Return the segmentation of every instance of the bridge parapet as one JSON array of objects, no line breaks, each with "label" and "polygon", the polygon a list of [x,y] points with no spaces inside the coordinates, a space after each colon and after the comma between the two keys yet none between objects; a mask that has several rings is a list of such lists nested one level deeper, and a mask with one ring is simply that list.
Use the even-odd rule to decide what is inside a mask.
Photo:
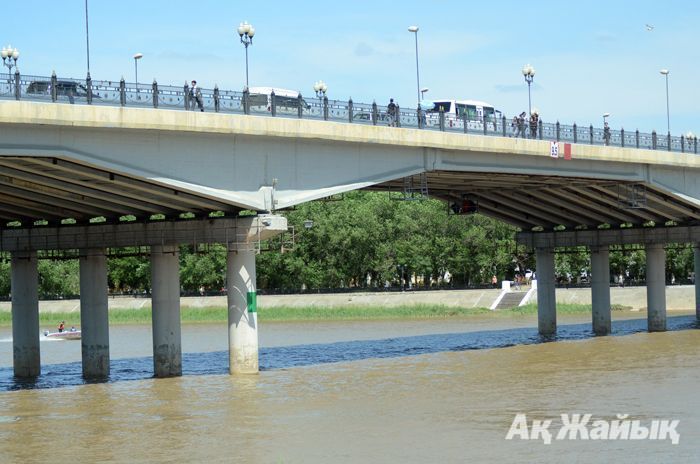
[{"label": "bridge parapet", "polygon": [[[514,136],[510,120],[505,115],[479,118],[467,116],[459,117],[427,111],[420,108],[400,107],[395,122],[389,120],[387,106],[361,103],[352,101],[311,98],[307,100],[300,93],[298,99],[271,98],[264,94],[249,94],[215,87],[211,89],[201,88],[203,106],[206,111],[275,117],[312,119],[372,125],[394,125],[398,127],[502,137]],[[155,81],[151,84],[125,82],[124,80],[64,79],[55,77],[20,75],[18,71],[12,79],[0,82],[0,99],[45,101],[80,104],[138,107],[160,109],[189,110],[195,109],[186,84],[182,86],[162,85]],[[627,130],[610,130],[577,124],[545,123],[541,121],[537,127],[523,135],[532,139],[592,145],[625,147],[698,154],[698,138],[691,134],[678,136]]]}]

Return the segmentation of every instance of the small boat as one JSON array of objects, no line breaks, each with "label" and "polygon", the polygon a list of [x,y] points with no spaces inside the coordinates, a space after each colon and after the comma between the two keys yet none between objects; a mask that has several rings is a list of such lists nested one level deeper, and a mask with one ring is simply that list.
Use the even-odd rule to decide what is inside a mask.
[{"label": "small boat", "polygon": [[81,331],[72,329],[73,330],[69,330],[60,332],[54,332],[44,331],[44,337],[60,340],[77,340],[81,339]]}]

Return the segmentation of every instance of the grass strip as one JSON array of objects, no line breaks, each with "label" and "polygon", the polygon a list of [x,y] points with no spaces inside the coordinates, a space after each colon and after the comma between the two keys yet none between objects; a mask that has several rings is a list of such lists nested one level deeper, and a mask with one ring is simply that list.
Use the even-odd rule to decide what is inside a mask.
[{"label": "grass strip", "polygon": [[[391,307],[367,306],[321,307],[312,306],[306,307],[289,307],[259,308],[258,315],[260,322],[357,320],[408,319],[452,318],[476,316],[501,318],[506,317],[535,315],[537,311],[536,303],[508,310],[493,311],[483,308],[472,308],[450,307],[442,305],[411,305]],[[181,307],[181,320],[186,323],[227,322],[227,309],[223,307],[205,307],[201,308]],[[151,324],[151,308],[126,309],[110,310],[109,315],[110,324]],[[40,325],[43,329],[57,326],[60,321],[65,320],[67,327],[80,325],[80,312],[40,312]],[[571,304],[558,304],[556,312],[560,314],[583,314],[591,312],[591,305]],[[11,326],[11,311],[0,311],[0,326]],[[614,304],[612,310],[624,310],[629,308]]]}]

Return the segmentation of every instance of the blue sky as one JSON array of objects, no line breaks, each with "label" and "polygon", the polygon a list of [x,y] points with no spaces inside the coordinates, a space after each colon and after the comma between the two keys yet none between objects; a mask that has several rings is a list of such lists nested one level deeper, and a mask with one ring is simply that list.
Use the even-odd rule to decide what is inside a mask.
[{"label": "blue sky", "polygon": [[[559,1],[455,1],[443,0],[403,1],[361,0],[338,2],[292,1],[235,1],[89,0],[90,60],[93,79],[134,79],[133,53],[145,54],[139,65],[139,81],[181,85],[187,79],[197,79],[203,87],[242,89],[245,79],[244,49],[234,29],[245,19],[256,27],[254,43],[249,50],[251,86],[266,85],[299,90],[305,95],[313,95],[312,84],[322,78],[327,84],[329,98],[385,103],[393,96],[403,107],[416,105],[415,41],[407,26],[418,25],[421,86],[430,88],[425,97],[487,100],[508,115],[527,109],[527,86],[520,71],[527,62],[537,69],[532,89],[532,101],[545,121],[602,125],[602,114],[609,111],[611,127],[645,131],[666,131],[666,86],[659,69],[669,68],[670,125],[672,133],[700,132],[696,77],[700,76],[700,2],[688,0],[563,2]],[[84,0],[38,0],[30,3],[9,2],[3,7],[4,19],[0,34],[0,45],[11,44],[21,50],[20,69],[24,74],[49,75],[54,68],[60,77],[85,77],[86,63]]]}]

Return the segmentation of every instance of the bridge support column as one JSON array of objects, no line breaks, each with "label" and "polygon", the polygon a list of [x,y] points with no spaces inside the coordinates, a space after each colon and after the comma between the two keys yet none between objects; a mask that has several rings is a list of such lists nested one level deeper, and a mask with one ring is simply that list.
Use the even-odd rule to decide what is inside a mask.
[{"label": "bridge support column", "polygon": [[648,331],[653,332],[666,330],[666,310],[665,287],[665,251],[662,244],[646,244],[646,271],[647,293]]},{"label": "bridge support column", "polygon": [[79,262],[80,284],[81,343],[82,353],[82,367],[83,377],[88,379],[108,378],[110,371],[109,336],[108,309],[108,296],[107,291],[108,281],[107,258],[104,249],[86,249],[81,251]]},{"label": "bridge support column", "polygon": [[38,265],[36,252],[13,252],[11,259],[11,297],[14,376],[22,378],[32,378],[40,375],[40,334],[38,300]]},{"label": "bridge support column", "polygon": [[597,335],[608,335],[611,331],[610,281],[609,258],[609,248],[606,246],[591,247],[592,283],[592,324],[593,332]]},{"label": "bridge support column", "polygon": [[250,374],[259,372],[258,350],[259,352],[256,293],[256,251],[246,245],[233,250],[229,250],[227,256],[227,293],[229,336],[229,366],[231,374]]},{"label": "bridge support column", "polygon": [[181,329],[180,310],[179,250],[177,246],[171,245],[162,245],[160,246],[151,246],[152,313],[152,325],[154,372],[156,377],[169,377],[182,375]]},{"label": "bridge support column", "polygon": [[554,253],[552,248],[536,248],[536,255],[537,290],[538,312],[538,330],[541,335],[551,335],[556,333],[556,304],[554,262]]},{"label": "bridge support column", "polygon": [[696,313],[696,317],[700,322],[700,244],[695,244],[694,249],[694,269],[695,301]]}]

